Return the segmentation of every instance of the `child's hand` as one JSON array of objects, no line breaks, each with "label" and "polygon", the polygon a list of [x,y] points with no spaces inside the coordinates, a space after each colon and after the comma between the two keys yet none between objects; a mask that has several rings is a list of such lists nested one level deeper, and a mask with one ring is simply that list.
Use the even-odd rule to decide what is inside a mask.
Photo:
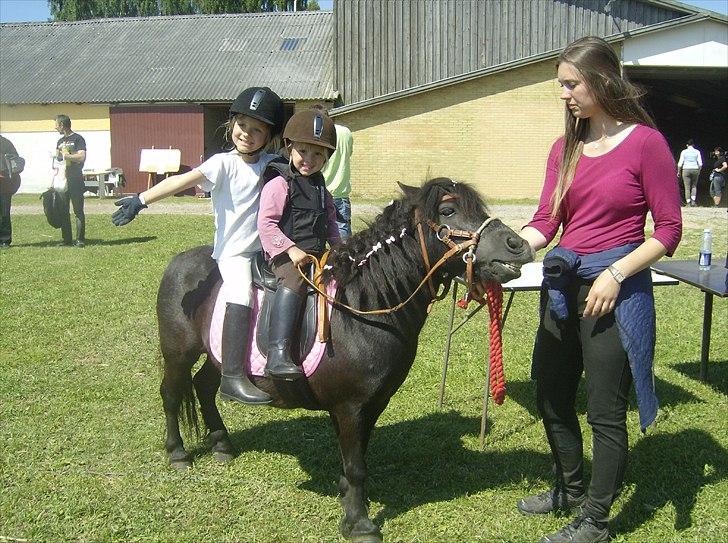
[{"label": "child's hand", "polygon": [[300,249],[296,246],[292,246],[286,251],[294,266],[300,266],[304,264],[310,260],[310,256],[305,252]]}]

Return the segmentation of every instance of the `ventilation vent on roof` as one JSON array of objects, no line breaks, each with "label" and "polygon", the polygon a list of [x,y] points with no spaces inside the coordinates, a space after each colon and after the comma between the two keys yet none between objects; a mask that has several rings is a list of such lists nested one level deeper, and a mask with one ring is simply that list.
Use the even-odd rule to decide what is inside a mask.
[{"label": "ventilation vent on roof", "polygon": [[296,50],[299,46],[304,44],[307,40],[307,38],[284,38],[281,46],[280,50],[285,51],[291,51]]}]

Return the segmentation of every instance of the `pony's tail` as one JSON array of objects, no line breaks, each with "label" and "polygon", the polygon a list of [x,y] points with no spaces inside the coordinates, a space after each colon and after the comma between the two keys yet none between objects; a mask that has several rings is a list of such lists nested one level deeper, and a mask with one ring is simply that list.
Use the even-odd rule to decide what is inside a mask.
[{"label": "pony's tail", "polygon": [[163,368],[163,376],[160,391],[166,412],[172,406],[177,405],[176,412],[177,423],[181,423],[182,431],[187,437],[200,441],[202,436],[197,409],[197,401],[191,371],[177,367],[172,370],[165,361]]},{"label": "pony's tail", "polygon": [[183,385],[182,396],[182,404],[178,415],[178,419],[182,424],[185,433],[190,437],[194,436],[195,439],[198,443],[202,437],[200,429],[196,397],[191,373],[186,373]]}]

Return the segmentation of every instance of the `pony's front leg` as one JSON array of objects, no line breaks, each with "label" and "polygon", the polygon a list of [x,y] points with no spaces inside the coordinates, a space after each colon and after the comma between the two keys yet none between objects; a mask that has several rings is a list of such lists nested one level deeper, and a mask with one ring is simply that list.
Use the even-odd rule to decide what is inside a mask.
[{"label": "pony's front leg", "polygon": [[367,417],[360,406],[347,406],[331,414],[339,441],[343,465],[343,473],[340,479],[338,487],[343,511],[343,516],[340,523],[340,531],[344,537],[358,543],[379,543],[383,541],[381,531],[368,517],[367,498],[365,489],[366,471],[366,465],[364,456],[370,435],[377,416]]}]

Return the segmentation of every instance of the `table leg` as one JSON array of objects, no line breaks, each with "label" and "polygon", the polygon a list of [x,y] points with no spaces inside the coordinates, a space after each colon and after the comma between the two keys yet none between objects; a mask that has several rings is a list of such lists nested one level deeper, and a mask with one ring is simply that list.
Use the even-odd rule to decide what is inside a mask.
[{"label": "table leg", "polygon": [[483,407],[481,421],[479,445],[482,450],[484,447],[484,441],[487,425],[488,407],[490,392],[489,382],[490,378],[489,350],[488,352],[488,358],[486,361],[486,373],[483,397]]},{"label": "table leg", "polygon": [[453,282],[452,302],[450,312],[448,332],[446,340],[445,352],[444,357],[438,404],[438,408],[442,409],[443,403],[447,370],[448,369],[449,355],[451,344],[451,338],[454,333],[453,328],[455,308],[457,299],[458,284],[455,280]]},{"label": "table leg", "polygon": [[98,185],[97,196],[100,198],[106,196],[106,192],[105,179],[103,174],[97,174],[96,177]]},{"label": "table leg", "polygon": [[706,292],[705,293],[702,339],[701,349],[700,372],[700,380],[707,381],[708,363],[709,356],[710,338],[712,323],[713,294]]},{"label": "table leg", "polygon": [[503,329],[514,297],[516,290],[511,290],[510,293],[505,310],[504,311],[502,317],[501,326],[501,330]]}]

